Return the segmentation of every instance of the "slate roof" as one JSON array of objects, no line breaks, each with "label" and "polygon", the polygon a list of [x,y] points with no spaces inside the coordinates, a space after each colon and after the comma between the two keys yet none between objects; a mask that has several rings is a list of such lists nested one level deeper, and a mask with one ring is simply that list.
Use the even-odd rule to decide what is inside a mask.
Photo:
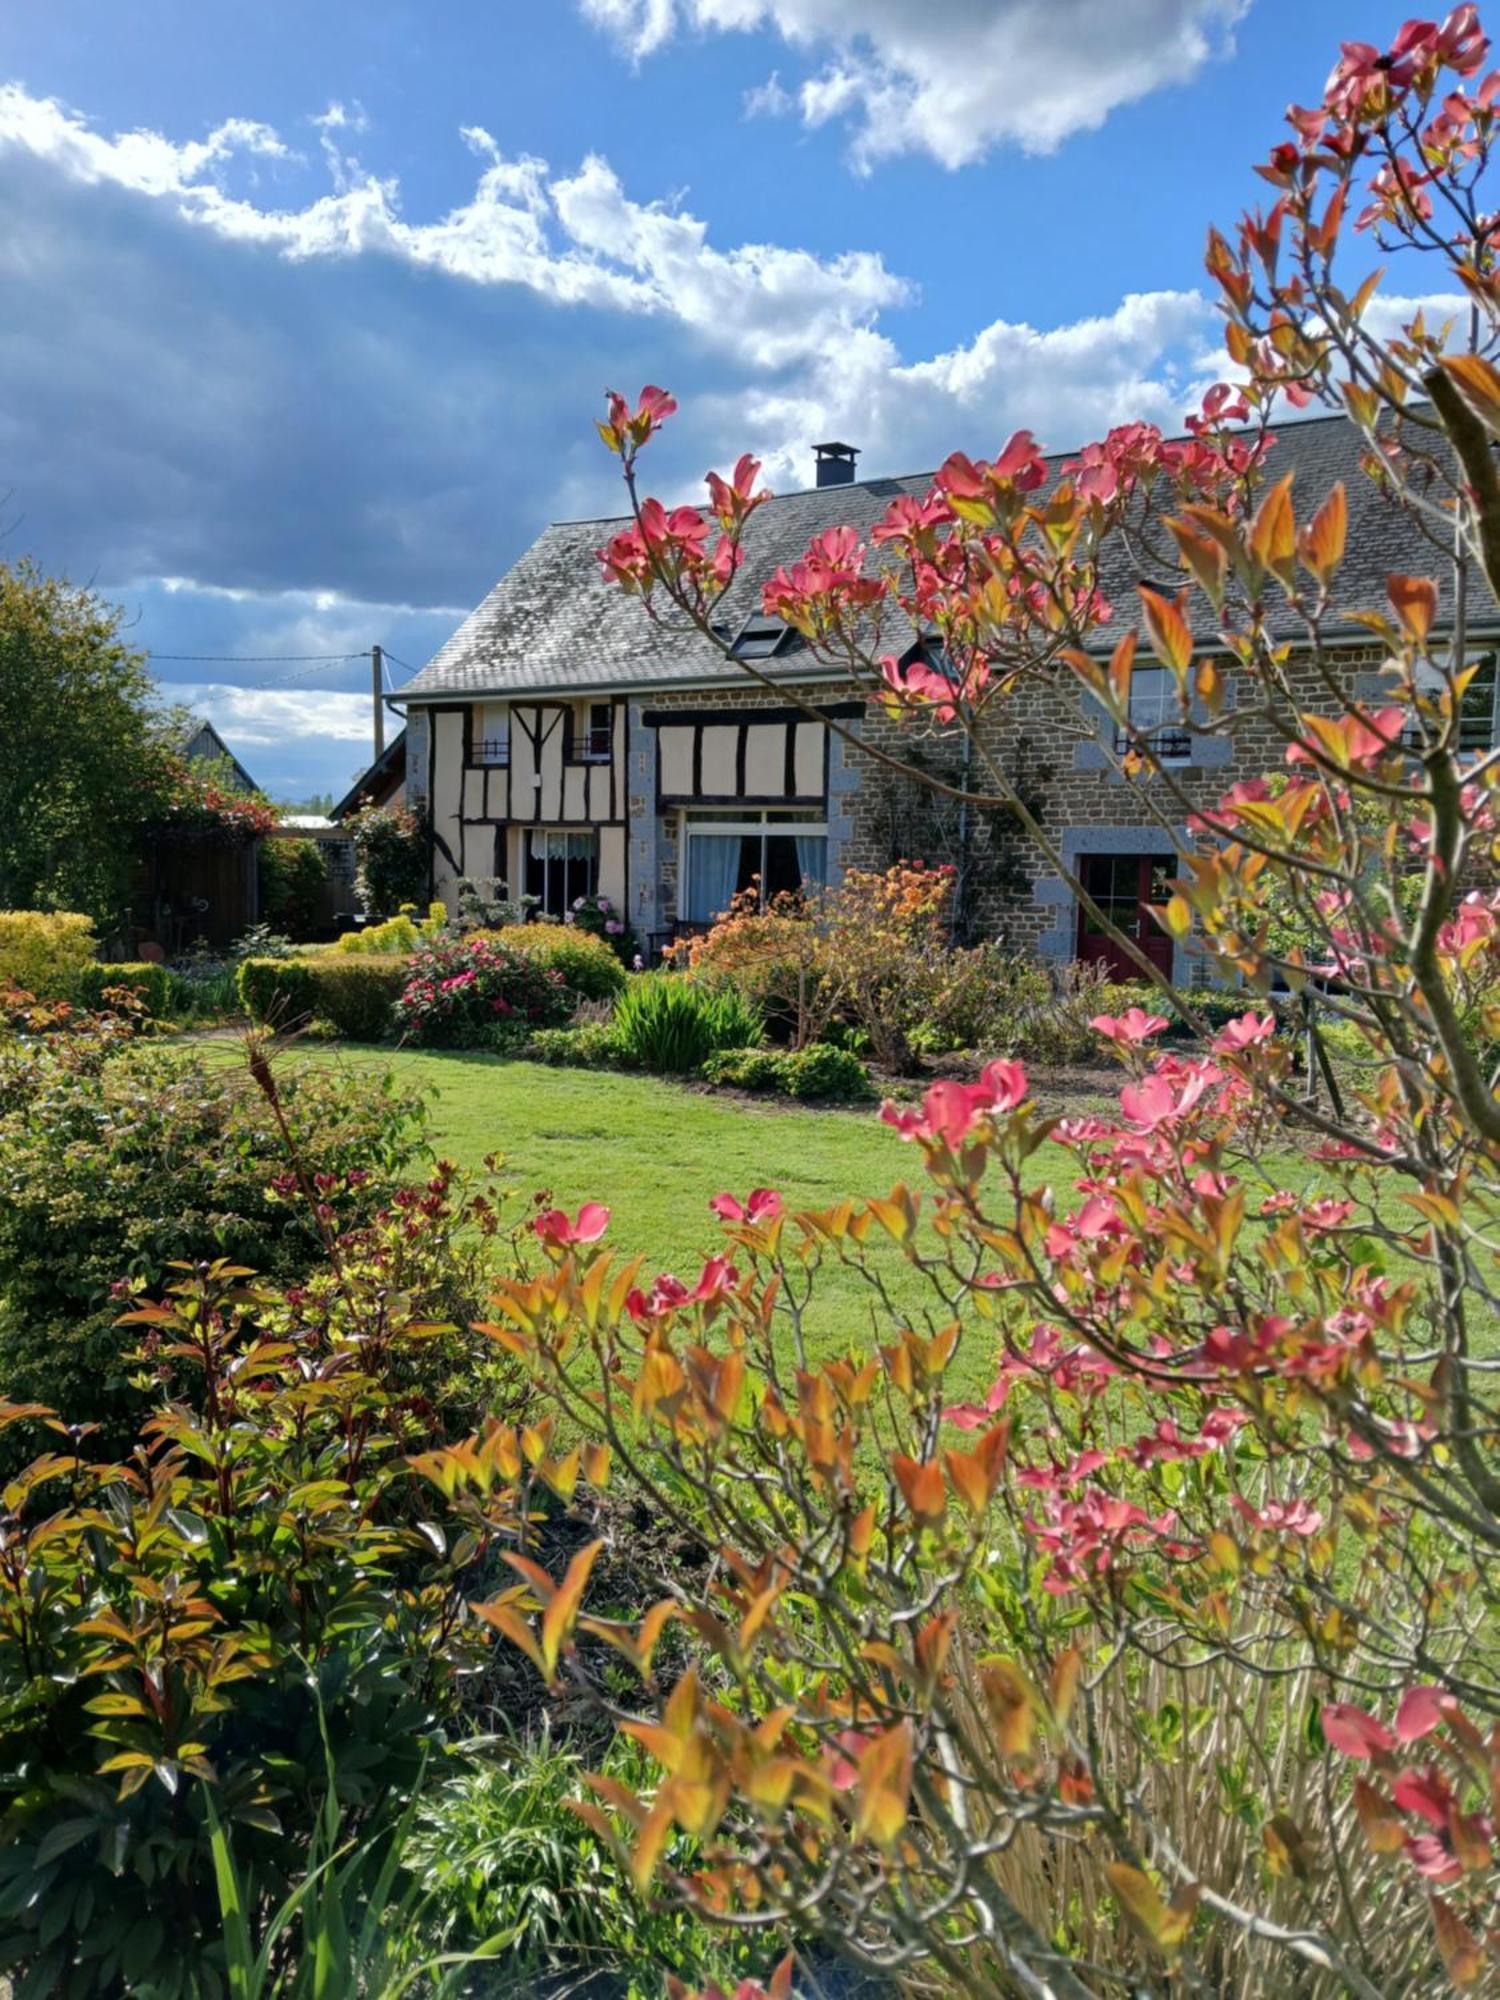
[{"label": "slate roof", "polygon": [[[647,618],[639,602],[603,582],[595,552],[625,523],[620,517],[552,524],[402,692],[403,703],[545,693],[565,694],[743,683],[745,674],[694,630],[667,632]],[[1286,423],[1266,456],[1270,474],[1296,469],[1295,497],[1300,519],[1342,478],[1350,503],[1347,551],[1339,576],[1339,600],[1352,608],[1384,607],[1386,574],[1395,571],[1439,576],[1446,566],[1400,510],[1386,502],[1359,466],[1361,440],[1349,421],[1336,416]],[[732,630],[760,608],[760,588],[778,566],[801,558],[813,534],[847,522],[865,539],[896,495],[926,493],[931,473],[859,481],[777,496],[757,510],[744,533],[745,562],[717,615]],[[1118,611],[1135,602],[1136,566],[1120,538],[1114,538],[1104,566],[1103,585]],[[756,664],[779,679],[837,678],[803,650]],[[1471,583],[1470,619],[1478,627],[1500,622],[1494,602],[1476,578]],[[915,635],[886,621],[881,649],[901,653]],[[1287,636],[1297,632],[1296,620],[1283,615]],[[1195,592],[1195,604],[1209,617],[1207,603]],[[1067,454],[1049,462],[1060,470]]]}]

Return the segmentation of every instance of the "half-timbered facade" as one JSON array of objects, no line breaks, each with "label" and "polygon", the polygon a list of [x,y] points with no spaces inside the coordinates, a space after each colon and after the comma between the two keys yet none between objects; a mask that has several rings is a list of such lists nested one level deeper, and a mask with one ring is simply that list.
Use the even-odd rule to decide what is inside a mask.
[{"label": "half-timbered facade", "polygon": [[[893,803],[892,782],[870,750],[902,748],[895,723],[863,700],[761,609],[761,585],[827,527],[850,524],[865,542],[895,496],[926,493],[929,477],[854,480],[851,452],[820,447],[820,487],[776,497],[749,518],[743,568],[721,604],[720,645],[647,614],[601,578],[597,552],[622,524],[602,519],[550,526],[406,690],[408,799],[426,801],[431,824],[433,889],[452,905],[464,877],[561,917],[580,895],[607,895],[652,945],[709,922],[752,883],[766,896],[804,884],[837,883],[847,866],[880,867],[905,856],[952,860],[978,838],[978,819],[959,817],[947,833],[959,853],[937,849]],[[1118,925],[1182,977],[1193,972],[1148,915],[1182,832],[1121,763],[1112,725],[1069,676],[1029,682],[995,711],[989,750],[1024,788],[1067,865]],[[1388,572],[1432,572],[1431,550],[1359,469],[1360,439],[1343,419],[1291,423],[1272,448],[1270,471],[1295,470],[1299,505],[1315,503],[1340,479],[1349,493],[1349,536],[1340,589],[1351,608],[1381,603]],[[1236,778],[1276,767],[1285,743],[1250,714],[1227,732],[1184,726],[1162,671],[1143,656],[1130,697],[1134,720],[1155,735],[1187,817]],[[1112,941],[1092,933],[1061,875],[1016,834],[1010,859],[987,888],[973,870],[979,925],[1054,960],[1115,958]],[[1481,667],[1466,698],[1465,725],[1477,745],[1496,740],[1498,618],[1490,599],[1471,589],[1467,624]],[[1352,623],[1337,637],[1353,694],[1378,697],[1381,659],[1367,632]],[[1135,557],[1122,549],[1104,587],[1117,606],[1134,606]],[[904,657],[924,636],[886,624],[881,647]],[[1309,676],[1307,705],[1328,700]]]}]

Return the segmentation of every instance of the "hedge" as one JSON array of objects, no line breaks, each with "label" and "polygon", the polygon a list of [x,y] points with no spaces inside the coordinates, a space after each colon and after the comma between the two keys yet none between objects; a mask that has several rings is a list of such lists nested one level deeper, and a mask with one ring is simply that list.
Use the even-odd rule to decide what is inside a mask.
[{"label": "hedge", "polygon": [[104,994],[110,989],[125,989],[135,996],[148,1016],[158,1019],[170,1012],[171,976],[164,964],[147,962],[95,963],[84,966],[78,980],[75,997],[81,1006],[99,1012],[109,1006]]},{"label": "hedge", "polygon": [[294,1030],[315,1016],[324,1019],[342,1035],[354,1040],[380,1041],[391,1029],[391,1010],[411,976],[411,964],[405,957],[324,954],[310,957],[247,960],[240,969],[237,983],[240,1002],[253,1019],[284,1031]]}]

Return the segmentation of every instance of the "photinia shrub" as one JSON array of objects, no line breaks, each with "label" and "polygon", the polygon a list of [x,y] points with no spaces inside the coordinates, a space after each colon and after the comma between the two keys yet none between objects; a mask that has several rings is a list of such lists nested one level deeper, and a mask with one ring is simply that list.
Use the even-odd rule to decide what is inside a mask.
[{"label": "photinia shrub", "polygon": [[431,1046],[465,1047],[508,1046],[524,1040],[533,1030],[561,1025],[574,1007],[561,972],[481,932],[438,937],[423,947],[411,961],[407,983],[392,1009],[395,1026],[408,1040]]},{"label": "photinia shrub", "polygon": [[[764,584],[763,608],[890,718],[973,747],[970,806],[1003,811],[1151,990],[1093,1023],[1130,1072],[1114,1106],[1066,1120],[1042,1116],[1010,1060],[886,1114],[922,1159],[926,1185],[788,1216],[773,1191],[720,1198],[725,1243],[685,1280],[617,1260],[595,1230],[547,1237],[548,1275],[499,1289],[491,1326],[623,1478],[704,1549],[710,1583],[623,1621],[589,1609],[586,1556],[496,1623],[540,1671],[624,1708],[579,1641],[611,1645],[641,1683],[622,1725],[655,1761],[655,1784],[594,1783],[580,1810],[648,1883],[682,1831],[702,1850],[669,1890],[743,1929],[803,1923],[870,1964],[949,1992],[1433,1994],[1497,1980],[1493,1640],[1500,1603],[1500,1406],[1494,1387],[1500,1114],[1492,1051],[1500,936],[1493,662],[1484,649],[1500,600],[1500,282],[1490,170],[1500,83],[1474,6],[1402,26],[1389,48],[1346,42],[1326,86],[1260,168],[1273,199],[1207,245],[1236,382],[1212,387],[1181,440],[1126,423],[1056,468],[1021,430],[989,460],[951,454],[924,495],[899,495],[868,538],[835,526]],[[1177,851],[1155,922],[1247,1003],[1214,1021],[1100,908],[996,753],[1019,696],[1089,733]],[[724,646],[714,622],[763,494],[748,454],[696,510],[641,495],[637,460],[676,405],[655,387],[634,406],[611,394],[603,440],[623,460],[632,520],[600,553],[606,577],[676,629],[688,620],[750,678],[802,699]],[[1372,491],[1306,490],[1279,461],[1272,415],[1316,401],[1356,428]],[[1189,784],[1130,712],[1138,658],[1175,690],[1174,728],[1257,760],[1218,796]],[[1262,994],[1309,992],[1371,1055],[1344,1090],[1312,1091]],[[867,1284],[873,1333],[832,1352],[807,1333],[822,1272]],[[1351,584],[1350,544],[1376,561],[1390,511],[1427,572]],[[881,652],[890,629],[932,633],[943,660]],[[483,1487],[459,1467],[447,1474],[461,1514],[483,1519]],[[1154,1053],[1174,1022],[1197,1046]],[[1378,297],[1393,258],[1402,294]]]}]

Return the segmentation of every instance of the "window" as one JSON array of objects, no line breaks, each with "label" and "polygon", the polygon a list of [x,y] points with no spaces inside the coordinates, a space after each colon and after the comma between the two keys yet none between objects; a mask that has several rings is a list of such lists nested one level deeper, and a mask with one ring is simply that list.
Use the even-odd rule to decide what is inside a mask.
[{"label": "window", "polygon": [[524,894],[537,899],[538,913],[561,922],[577,900],[595,893],[598,875],[598,839],[594,829],[574,830],[551,828],[531,828],[524,831]]},{"label": "window", "polygon": [[797,893],[805,886],[820,887],[826,878],[827,823],[807,820],[794,811],[771,809],[761,813],[735,809],[686,814],[683,823],[684,879],[679,899],[679,918],[686,922],[709,924],[727,909],[736,895],[758,883],[762,903],[784,892]]},{"label": "window", "polygon": [[1458,733],[1459,754],[1481,755],[1494,747],[1496,740],[1497,654],[1489,653],[1479,659],[1461,700]]},{"label": "window", "polygon": [[1115,747],[1118,752],[1128,751],[1144,740],[1162,763],[1184,763],[1191,759],[1191,735],[1183,725],[1175,681],[1164,667],[1138,666],[1132,670],[1128,706],[1130,731],[1117,730]]},{"label": "window", "polygon": [[609,702],[581,704],[574,727],[576,732],[570,753],[574,762],[609,762],[613,752],[613,706]]},{"label": "window", "polygon": [[482,766],[506,766],[509,762],[509,710],[506,704],[483,704],[474,711],[474,738],[471,748],[471,763]]},{"label": "window", "polygon": [[[1456,746],[1459,756],[1481,756],[1497,745],[1497,654],[1489,652],[1468,663],[1473,671],[1460,702]],[[1403,746],[1418,755],[1436,739],[1440,726],[1436,716],[1421,717],[1414,711],[1402,735]],[[1417,672],[1418,693],[1435,697],[1445,689],[1445,678],[1434,669],[1419,665]]]},{"label": "window", "polygon": [[732,650],[740,658],[770,658],[787,649],[792,636],[789,629],[778,621],[752,617],[746,621],[733,642]]}]

